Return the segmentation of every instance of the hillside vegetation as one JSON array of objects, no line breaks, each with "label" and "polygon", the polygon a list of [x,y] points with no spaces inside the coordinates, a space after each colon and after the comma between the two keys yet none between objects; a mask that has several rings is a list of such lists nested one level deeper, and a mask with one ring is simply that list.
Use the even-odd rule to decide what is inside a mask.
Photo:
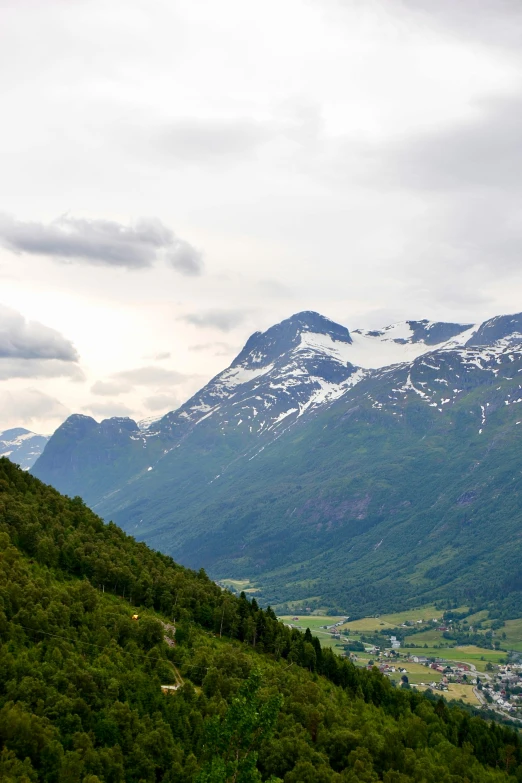
[{"label": "hillside vegetation", "polygon": [[[135,541],[113,525],[105,525],[78,499],[67,499],[2,458],[0,472],[0,781],[62,783],[252,782],[258,780],[281,780],[285,783],[369,782],[484,783],[522,780],[522,744],[518,733],[406,689],[395,689],[377,670],[360,670],[326,650],[310,635],[280,624],[270,609],[263,611],[252,601],[223,592],[202,572],[189,571]],[[160,685],[178,685],[176,690],[163,694]]]}]

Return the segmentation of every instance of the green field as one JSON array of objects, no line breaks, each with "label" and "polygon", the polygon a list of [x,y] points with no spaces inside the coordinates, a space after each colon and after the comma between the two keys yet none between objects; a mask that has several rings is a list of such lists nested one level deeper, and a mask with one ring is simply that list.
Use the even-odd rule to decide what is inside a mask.
[{"label": "green field", "polygon": [[442,611],[438,610],[432,604],[418,609],[372,617],[368,617],[348,622],[343,626],[343,630],[351,630],[365,632],[377,631],[389,628],[396,628],[407,622],[415,623],[419,620],[427,621],[441,617]]},{"label": "green field", "polygon": [[[347,622],[343,629],[354,630],[365,632],[377,631],[388,628],[396,628],[407,622],[416,624],[420,620],[426,622],[436,619],[441,619],[443,612],[432,605],[426,605],[417,609],[394,613],[362,618],[361,619]],[[467,611],[467,607],[463,606],[455,610],[457,612],[463,612]]]},{"label": "green field", "polygon": [[500,629],[506,633],[506,639],[502,641],[502,646],[506,646],[508,649],[513,650],[522,651],[522,618],[512,620],[507,620],[505,623],[505,627]]},{"label": "green field", "polygon": [[223,579],[219,581],[219,586],[226,588],[230,588],[238,592],[244,591],[247,594],[257,593],[260,589],[251,585],[250,580],[246,579],[245,580],[229,579]]},{"label": "green field", "polygon": [[424,655],[428,657],[440,657],[450,661],[474,664],[479,672],[484,672],[487,662],[498,664],[501,659],[505,659],[507,653],[500,651],[491,650],[474,646],[467,646],[465,647],[441,648],[425,648],[418,650],[411,650],[411,654],[417,654]]},{"label": "green field", "polygon": [[[480,703],[473,691],[473,686],[469,685],[454,683],[448,683],[448,691],[441,694],[447,699],[450,700],[454,699],[458,700],[462,699],[466,703],[476,706],[480,705]],[[427,686],[417,686],[420,691],[427,690]]]},{"label": "green field", "polygon": [[[356,665],[361,666],[367,666],[370,660],[374,660],[375,665],[387,663],[396,667],[396,669],[401,668],[406,669],[406,675],[411,684],[424,683],[426,685],[433,682],[439,682],[442,678],[442,674],[423,665],[401,659],[394,662],[385,658],[378,661],[375,657],[365,653],[356,653],[357,656]],[[400,682],[403,673],[396,670],[389,677],[397,683]]]}]

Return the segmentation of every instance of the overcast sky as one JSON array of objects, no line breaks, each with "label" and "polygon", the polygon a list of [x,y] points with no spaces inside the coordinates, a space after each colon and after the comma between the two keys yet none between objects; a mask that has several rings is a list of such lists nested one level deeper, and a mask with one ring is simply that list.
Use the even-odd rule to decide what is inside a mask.
[{"label": "overcast sky", "polygon": [[522,5],[519,0],[251,0],[0,0],[0,399],[0,429],[18,425],[49,433],[70,413],[146,417],[172,410],[230,361],[251,334],[299,311],[312,308],[350,327],[375,327],[406,318],[478,321],[496,314],[522,311]]}]

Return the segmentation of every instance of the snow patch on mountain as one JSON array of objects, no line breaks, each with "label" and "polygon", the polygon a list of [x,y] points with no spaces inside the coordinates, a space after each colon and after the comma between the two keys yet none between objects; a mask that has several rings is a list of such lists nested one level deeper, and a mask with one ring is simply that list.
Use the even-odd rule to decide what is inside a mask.
[{"label": "snow patch on mountain", "polygon": [[306,332],[300,335],[300,344],[296,347],[292,353],[302,355],[306,354],[307,352],[311,355],[318,354],[326,356],[344,365],[350,364],[354,363],[352,354],[353,348],[352,343],[344,342],[333,339],[331,335],[312,332]]}]

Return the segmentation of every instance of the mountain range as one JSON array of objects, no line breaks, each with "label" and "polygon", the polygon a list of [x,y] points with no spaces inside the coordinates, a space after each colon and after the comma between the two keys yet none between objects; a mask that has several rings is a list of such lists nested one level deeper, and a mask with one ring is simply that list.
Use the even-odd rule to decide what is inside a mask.
[{"label": "mountain range", "polygon": [[0,433],[0,457],[4,456],[19,464],[25,470],[30,469],[42,452],[49,438],[48,436],[40,435],[20,427],[6,430]]},{"label": "mountain range", "polygon": [[509,606],[518,600],[522,586],[522,512],[520,499],[522,414],[522,314],[497,317],[477,325],[412,320],[376,331],[350,330],[316,313],[304,311],[250,338],[233,363],[177,410],[145,425],[121,417],[99,422],[87,416],[73,415],[55,432],[31,472],[68,495],[79,495],[107,520],[111,519],[137,538],[191,566],[204,566],[214,578],[250,579],[260,591],[260,597],[278,606],[291,601],[350,612],[372,612],[444,598],[472,603],[495,601]]}]

